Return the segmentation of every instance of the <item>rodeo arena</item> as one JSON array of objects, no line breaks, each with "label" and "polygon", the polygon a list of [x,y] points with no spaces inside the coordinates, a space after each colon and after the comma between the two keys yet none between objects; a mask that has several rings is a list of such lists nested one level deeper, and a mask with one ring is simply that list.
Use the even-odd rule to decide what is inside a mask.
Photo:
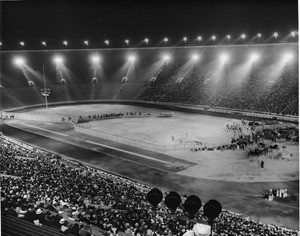
[{"label": "rodeo arena", "polygon": [[[1,232],[2,236],[41,236],[72,235],[89,236],[195,236],[213,235],[228,236],[294,236],[299,235],[299,58],[297,23],[293,21],[286,23],[295,27],[292,32],[281,23],[276,32],[269,33],[266,26],[264,31],[259,28],[256,33],[224,34],[228,22],[224,19],[224,29],[211,21],[215,35],[204,29],[201,35],[195,30],[183,37],[167,37],[160,32],[156,17],[162,17],[162,12],[166,15],[161,26],[177,32],[186,30],[173,15],[182,13],[182,20],[200,14],[215,14],[215,9],[225,19],[228,10],[243,22],[253,9],[249,5],[230,0],[228,6],[217,1],[189,1],[161,3],[160,10],[156,2],[143,5],[134,1],[117,1],[98,3],[88,2],[79,4],[68,1],[55,2],[15,1],[2,2],[3,29],[0,38],[0,122]],[[284,8],[288,13],[281,20],[292,18],[288,3],[274,5],[271,18]],[[113,36],[115,31],[125,32],[127,22],[136,22],[129,36]],[[85,25],[89,17],[98,21],[101,33],[88,37],[88,32],[97,29],[95,24]],[[137,31],[143,32],[149,28],[149,34],[141,42]],[[107,20],[107,28],[101,21],[110,15],[116,19]],[[172,21],[178,28],[168,25]],[[231,32],[241,32],[240,27]],[[62,20],[61,26],[53,25]],[[154,40],[156,33],[161,39]],[[50,32],[56,35],[51,39]]]}]

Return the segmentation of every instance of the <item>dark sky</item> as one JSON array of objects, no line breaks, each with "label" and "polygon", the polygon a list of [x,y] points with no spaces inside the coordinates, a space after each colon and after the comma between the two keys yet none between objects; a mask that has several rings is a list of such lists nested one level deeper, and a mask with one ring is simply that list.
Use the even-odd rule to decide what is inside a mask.
[{"label": "dark sky", "polygon": [[132,45],[137,45],[144,37],[149,37],[153,45],[158,44],[161,39],[167,35],[170,39],[170,45],[176,43],[184,36],[194,40],[198,34],[206,38],[215,33],[218,38],[222,38],[229,32],[235,39],[242,33],[252,36],[260,32],[266,37],[277,31],[282,35],[286,35],[294,30],[298,31],[298,7],[297,0],[270,1],[264,0],[190,0],[163,0],[159,1],[153,0],[138,0],[80,1],[65,1],[7,1],[1,2],[1,35],[2,49],[19,49],[18,41],[24,40],[26,44],[26,49],[39,48],[42,40],[47,41],[49,47],[60,47],[63,39],[69,40],[69,47],[77,48],[82,47],[82,41],[87,38],[90,42],[90,46],[103,46],[103,39],[110,39],[114,46],[123,46],[125,38],[129,38]]}]

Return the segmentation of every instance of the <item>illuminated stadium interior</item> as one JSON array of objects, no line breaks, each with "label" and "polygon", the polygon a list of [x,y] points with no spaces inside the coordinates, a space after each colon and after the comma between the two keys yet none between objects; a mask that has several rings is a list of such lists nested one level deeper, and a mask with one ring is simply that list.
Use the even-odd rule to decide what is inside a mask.
[{"label": "illuminated stadium interior", "polygon": [[241,0],[218,0],[154,1],[119,0],[87,1],[0,1],[1,32],[0,37],[0,146],[1,236],[55,236],[59,235],[128,236],[235,236],[242,235],[289,236],[300,235],[299,226],[299,59],[298,14],[296,1]]}]

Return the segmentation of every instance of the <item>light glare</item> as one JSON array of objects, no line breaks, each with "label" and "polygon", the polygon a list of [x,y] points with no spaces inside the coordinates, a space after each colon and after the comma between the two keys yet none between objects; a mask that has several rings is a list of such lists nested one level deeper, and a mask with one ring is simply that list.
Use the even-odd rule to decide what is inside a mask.
[{"label": "light glare", "polygon": [[109,43],[109,40],[105,40],[104,43],[107,45],[109,45],[110,41]]},{"label": "light glare", "polygon": [[226,54],[221,54],[220,58],[222,62],[226,62],[229,58],[230,57]]},{"label": "light glare", "polygon": [[127,39],[126,38],[125,42],[128,46],[129,44],[129,40]]},{"label": "light glare", "polygon": [[211,38],[213,41],[216,40],[216,36],[214,34]]},{"label": "light glare", "polygon": [[54,59],[54,62],[57,64],[61,64],[63,61],[62,57],[58,56],[57,55]]},{"label": "light glare", "polygon": [[128,57],[128,59],[130,62],[134,62],[135,60],[135,56],[132,55]]},{"label": "light glare", "polygon": [[20,44],[22,46],[26,45],[25,44],[24,41],[21,41]]},{"label": "light glare", "polygon": [[100,59],[100,57],[96,55],[95,55],[91,57],[91,61],[95,64],[99,63]]},{"label": "light glare", "polygon": [[260,33],[258,33],[257,36],[259,38],[261,38],[262,34]]},{"label": "light glare", "polygon": [[293,54],[291,53],[286,53],[284,56],[284,61],[289,61],[293,58]]},{"label": "light glare", "polygon": [[195,61],[199,59],[199,55],[195,54],[193,56],[192,54],[192,59]]},{"label": "light glare", "polygon": [[244,35],[243,33],[241,36],[242,39],[245,39],[246,37],[245,33]]},{"label": "light glare", "polygon": [[44,46],[46,46],[46,42],[44,41],[43,40],[41,44]]},{"label": "light glare", "polygon": [[253,62],[259,59],[259,55],[256,53],[254,53],[250,55],[250,60]]},{"label": "light glare", "polygon": [[202,39],[201,35],[200,37],[199,35],[197,38],[198,41],[201,41]]},{"label": "light glare", "polygon": [[164,38],[164,42],[168,42],[168,38]]},{"label": "light glare", "polygon": [[164,55],[163,58],[163,60],[168,61],[170,58],[170,56],[168,55]]},{"label": "light glare", "polygon": [[275,31],[273,35],[276,39],[278,37],[278,33],[276,32]]},{"label": "light glare", "polygon": [[84,44],[88,46],[89,42],[86,40],[85,39]]},{"label": "light glare", "polygon": [[63,41],[63,43],[66,47],[68,44],[68,42],[67,41]]},{"label": "light glare", "polygon": [[146,42],[147,45],[149,43],[149,39],[147,38],[146,37],[144,41]]},{"label": "light glare", "polygon": [[24,63],[24,59],[20,57],[16,58],[15,59],[15,64],[19,65],[17,66],[22,66]]}]

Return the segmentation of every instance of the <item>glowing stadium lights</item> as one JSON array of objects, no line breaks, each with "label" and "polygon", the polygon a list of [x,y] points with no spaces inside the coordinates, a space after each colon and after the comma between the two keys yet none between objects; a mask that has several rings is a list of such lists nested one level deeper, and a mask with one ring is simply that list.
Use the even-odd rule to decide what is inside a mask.
[{"label": "glowing stadium lights", "polygon": [[295,37],[296,33],[297,32],[293,31],[289,34],[293,37]]},{"label": "glowing stadium lights", "polygon": [[273,35],[275,38],[276,40],[279,35],[278,32],[274,32]]},{"label": "glowing stadium lights", "polygon": [[129,40],[127,39],[126,38],[125,42],[128,46],[129,44]]},{"label": "glowing stadium lights", "polygon": [[135,60],[136,59],[135,56],[131,55],[128,57],[128,60],[133,63]]},{"label": "glowing stadium lights", "polygon": [[54,62],[57,64],[61,64],[63,62],[63,58],[60,56],[55,56],[54,58]]},{"label": "glowing stadium lights", "polygon": [[183,40],[186,44],[187,40],[187,37],[183,37]]},{"label": "glowing stadium lights", "polygon": [[227,40],[229,43],[231,36],[231,35],[226,35]]},{"label": "glowing stadium lights", "polygon": [[195,61],[197,61],[199,59],[199,55],[195,54],[192,55],[192,60]]},{"label": "glowing stadium lights", "polygon": [[145,38],[144,41],[147,45],[149,43],[149,39],[147,38]]},{"label": "glowing stadium lights", "polygon": [[100,60],[100,57],[97,55],[93,55],[91,58],[92,63],[94,64],[98,64]]},{"label": "glowing stadium lights", "polygon": [[288,62],[289,61],[293,58],[293,54],[288,52],[289,53],[285,53],[283,57],[284,62]]},{"label": "glowing stadium lights", "polygon": [[0,42],[0,46],[2,46],[2,42]]},{"label": "glowing stadium lights", "polygon": [[220,59],[223,63],[224,62],[228,61],[229,57],[227,54],[222,54],[220,55]]},{"label": "glowing stadium lights", "polygon": [[19,57],[17,57],[17,59],[16,57],[14,61],[16,65],[20,66],[24,65],[24,61],[25,62],[23,58]]},{"label": "glowing stadium lights", "polygon": [[250,61],[253,62],[258,60],[259,58],[259,54],[255,53],[252,53],[250,56]]},{"label": "glowing stadium lights", "polygon": [[257,35],[258,38],[261,38],[262,36],[261,32],[260,34],[259,32]]},{"label": "glowing stadium lights", "polygon": [[164,55],[163,58],[164,61],[166,61],[170,60],[170,55]]},{"label": "glowing stadium lights", "polygon": [[210,38],[214,41],[216,40],[216,36],[214,35]]},{"label": "glowing stadium lights", "polygon": [[25,43],[24,41],[20,41],[19,43],[22,47],[23,45],[24,47]]},{"label": "glowing stadium lights", "polygon": [[105,40],[104,43],[108,46],[110,44],[109,40]]},{"label": "glowing stadium lights", "polygon": [[197,39],[199,42],[203,39],[202,38],[201,36],[198,36]]},{"label": "glowing stadium lights", "polygon": [[243,41],[243,44],[246,37],[246,35],[244,34],[242,34],[241,37]]},{"label": "glowing stadium lights", "polygon": [[164,38],[163,40],[166,44],[168,42],[168,38]]},{"label": "glowing stadium lights", "polygon": [[48,46],[47,45],[45,41],[43,41],[40,43],[44,46]]},{"label": "glowing stadium lights", "polygon": [[63,43],[66,47],[68,45],[68,41],[63,41]]},{"label": "glowing stadium lights", "polygon": [[84,40],[83,44],[84,43],[87,47],[89,45],[89,41],[88,40]]}]

